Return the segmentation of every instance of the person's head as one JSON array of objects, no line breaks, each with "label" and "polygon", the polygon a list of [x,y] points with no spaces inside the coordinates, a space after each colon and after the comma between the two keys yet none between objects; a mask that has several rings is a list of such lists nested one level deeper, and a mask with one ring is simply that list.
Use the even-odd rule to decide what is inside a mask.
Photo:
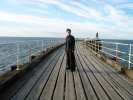
[{"label": "person's head", "polygon": [[67,34],[70,35],[71,35],[71,29],[67,28],[66,31]]}]

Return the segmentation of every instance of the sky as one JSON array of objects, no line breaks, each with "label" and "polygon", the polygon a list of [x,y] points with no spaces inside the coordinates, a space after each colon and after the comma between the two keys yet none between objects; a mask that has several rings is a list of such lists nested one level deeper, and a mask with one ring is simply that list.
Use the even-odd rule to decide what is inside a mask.
[{"label": "sky", "polygon": [[90,38],[94,37],[96,32],[99,32],[101,38],[123,39],[133,39],[133,0],[1,0],[0,3],[0,36],[8,36],[29,37],[65,37],[65,32],[66,28],[71,28],[72,30],[72,34],[77,37]]}]

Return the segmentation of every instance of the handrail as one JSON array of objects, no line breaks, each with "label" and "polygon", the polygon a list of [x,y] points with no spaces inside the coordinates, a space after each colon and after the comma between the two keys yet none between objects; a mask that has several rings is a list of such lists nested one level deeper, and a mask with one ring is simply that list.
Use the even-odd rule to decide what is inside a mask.
[{"label": "handrail", "polygon": [[[91,49],[91,50],[95,51],[96,54],[100,52],[99,51],[108,55],[116,58],[117,59],[124,61],[128,63],[128,68],[130,69],[132,67],[133,63],[132,58],[133,60],[132,48],[133,44],[129,44],[116,42],[101,41],[93,40],[88,40],[90,41],[86,41],[86,42],[89,46]],[[127,51],[122,51],[120,48],[120,46],[126,46]],[[122,57],[124,54],[124,56],[126,55],[129,57],[126,58]],[[100,47],[102,48],[100,51],[98,45],[101,44]],[[121,55],[120,57],[119,55],[120,53]],[[111,48],[110,46],[111,44]],[[128,45],[128,49],[127,47]]]},{"label": "handrail", "polygon": [[[42,40],[26,40],[26,42],[24,40],[22,41],[12,42],[0,43],[0,45],[7,45],[12,44],[16,45],[18,43],[23,43],[32,42],[32,41],[35,42],[41,41],[39,42],[43,41],[48,42],[48,43],[52,41],[53,42],[58,40],[52,39],[54,40],[48,40],[50,39],[46,40],[40,39]],[[58,41],[60,41],[59,39]]]},{"label": "handrail", "polygon": [[[62,40],[55,40],[57,39],[49,40],[44,40],[40,39],[42,40],[29,40],[29,42],[25,41],[27,42],[22,41],[24,42],[21,41],[13,43],[5,43],[0,44],[0,46],[4,47],[4,46],[8,45],[12,45],[13,44],[13,52],[15,52],[11,54],[7,53],[2,55],[4,56],[1,56],[0,61],[7,59],[11,60],[10,59],[12,56],[13,58],[11,59],[15,59],[13,61],[9,61],[5,66],[6,67],[0,68],[0,71],[4,69],[9,68],[9,66],[12,67],[9,65],[15,64],[13,65],[17,65],[17,70],[20,70],[20,67],[18,67],[22,64],[26,63],[30,63],[30,59],[32,58],[29,58],[33,55],[36,55],[40,53],[48,48],[56,46],[58,44],[64,43],[64,41]],[[2,63],[5,64],[6,60],[5,62]]]},{"label": "handrail", "polygon": [[102,42],[108,44],[112,44],[125,45],[131,45],[129,44],[116,42],[111,42],[103,41],[99,41],[97,42]]}]

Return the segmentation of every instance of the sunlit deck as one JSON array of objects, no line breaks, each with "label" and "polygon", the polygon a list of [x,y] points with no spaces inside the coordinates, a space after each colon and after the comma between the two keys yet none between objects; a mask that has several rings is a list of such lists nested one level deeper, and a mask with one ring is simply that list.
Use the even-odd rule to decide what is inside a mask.
[{"label": "sunlit deck", "polygon": [[78,41],[76,44],[76,49],[75,54],[77,67],[75,72],[72,72],[68,70],[65,70],[66,64],[66,57],[64,49],[64,47],[62,47],[57,50],[51,54],[46,58],[37,66],[32,70],[21,78],[15,82],[9,87],[5,89],[1,94],[0,92],[0,100],[10,100],[8,99],[15,100],[133,100],[133,83],[128,80],[128,79],[121,75],[109,65],[103,62],[95,56],[89,51],[84,48],[83,47]]}]

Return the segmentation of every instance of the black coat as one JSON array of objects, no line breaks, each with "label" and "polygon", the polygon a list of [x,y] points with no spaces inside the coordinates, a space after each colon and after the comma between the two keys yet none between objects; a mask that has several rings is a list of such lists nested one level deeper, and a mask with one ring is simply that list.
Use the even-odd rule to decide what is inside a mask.
[{"label": "black coat", "polygon": [[70,68],[71,70],[75,70],[75,66],[76,68],[75,63],[75,58],[74,54],[75,46],[75,38],[71,35],[70,35],[66,37],[66,49],[65,47],[66,53],[66,55],[67,59],[66,57],[67,63],[67,68]]},{"label": "black coat", "polygon": [[66,38],[66,49],[65,47],[66,52],[69,51],[74,51],[75,47],[75,40],[74,36],[70,35],[69,34]]}]

